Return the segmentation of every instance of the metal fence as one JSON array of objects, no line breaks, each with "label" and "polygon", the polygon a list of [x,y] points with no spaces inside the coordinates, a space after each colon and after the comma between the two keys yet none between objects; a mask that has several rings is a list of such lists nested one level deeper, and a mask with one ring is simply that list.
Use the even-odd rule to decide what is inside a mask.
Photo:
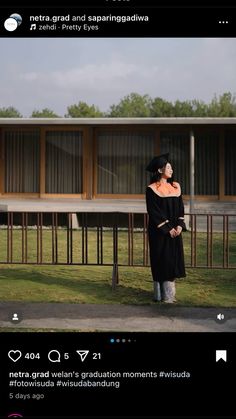
[{"label": "metal fence", "polygon": [[[145,267],[149,266],[149,252],[147,228],[148,224],[148,214],[126,213],[53,213],[1,212],[0,217],[0,264],[29,264],[100,265],[112,267],[112,283],[114,287],[118,280],[118,266],[130,266]],[[186,267],[195,268],[236,269],[236,215],[228,214],[186,214],[187,231],[183,235]]]}]

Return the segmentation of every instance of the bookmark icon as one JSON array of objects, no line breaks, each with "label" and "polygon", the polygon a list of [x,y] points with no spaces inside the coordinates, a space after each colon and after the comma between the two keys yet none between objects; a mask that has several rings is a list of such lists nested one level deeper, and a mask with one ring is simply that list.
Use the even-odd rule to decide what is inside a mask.
[{"label": "bookmark icon", "polygon": [[218,361],[223,360],[225,362],[227,362],[227,350],[216,350],[216,362],[220,362]]}]

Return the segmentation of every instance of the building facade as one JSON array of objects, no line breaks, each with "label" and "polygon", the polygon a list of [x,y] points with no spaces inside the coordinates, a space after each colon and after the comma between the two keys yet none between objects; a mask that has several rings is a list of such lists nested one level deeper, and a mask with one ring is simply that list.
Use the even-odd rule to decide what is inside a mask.
[{"label": "building facade", "polygon": [[109,198],[143,199],[146,187],[150,179],[150,174],[146,172],[145,168],[154,155],[170,152],[170,157],[174,170],[174,178],[181,183],[184,199],[188,200],[193,193],[196,200],[219,201],[236,201],[236,118],[82,118],[28,119],[0,118],[0,198],[77,198],[86,200]]}]

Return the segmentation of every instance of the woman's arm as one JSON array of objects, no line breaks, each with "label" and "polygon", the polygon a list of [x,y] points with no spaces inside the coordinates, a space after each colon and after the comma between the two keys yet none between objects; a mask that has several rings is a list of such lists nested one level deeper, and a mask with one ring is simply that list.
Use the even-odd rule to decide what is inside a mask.
[{"label": "woman's arm", "polygon": [[183,231],[187,231],[184,219],[184,206],[182,196],[181,194],[179,197],[179,207],[178,222],[178,226],[180,226],[181,227]]}]

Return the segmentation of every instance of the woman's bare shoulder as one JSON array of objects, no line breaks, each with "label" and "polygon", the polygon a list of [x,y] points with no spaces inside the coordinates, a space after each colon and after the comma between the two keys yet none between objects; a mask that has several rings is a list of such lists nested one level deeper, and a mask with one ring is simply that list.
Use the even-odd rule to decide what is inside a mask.
[{"label": "woman's bare shoulder", "polygon": [[156,183],[152,183],[148,185],[146,189],[149,190],[150,190],[150,189],[154,191],[156,188]]},{"label": "woman's bare shoulder", "polygon": [[173,183],[174,188],[177,190],[179,195],[181,195],[181,187],[179,183],[175,181]]}]

